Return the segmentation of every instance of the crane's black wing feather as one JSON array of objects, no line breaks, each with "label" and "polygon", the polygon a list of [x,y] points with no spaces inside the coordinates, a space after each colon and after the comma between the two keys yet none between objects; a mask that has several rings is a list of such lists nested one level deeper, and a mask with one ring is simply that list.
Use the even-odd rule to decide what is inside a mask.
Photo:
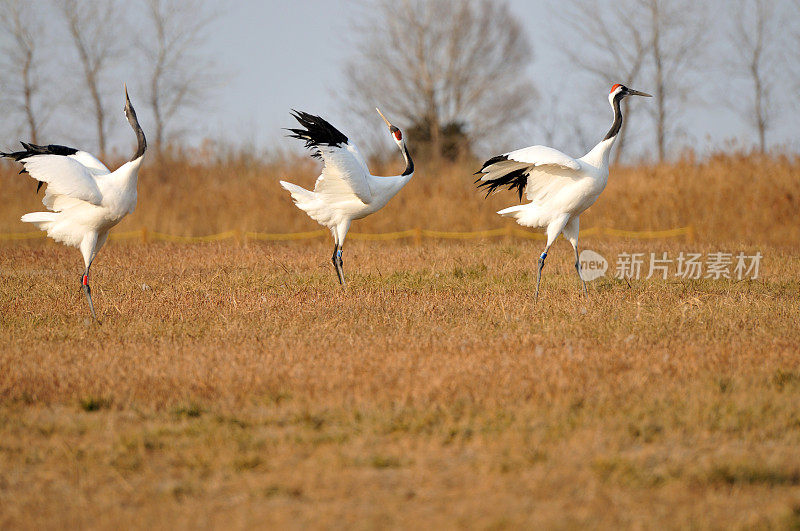
[{"label": "crane's black wing feather", "polygon": [[[37,155],[52,155],[67,156],[74,155],[78,150],[67,146],[51,144],[52,145],[38,145],[24,142],[20,142],[25,150],[14,152],[0,152],[0,156],[18,161],[24,161],[26,158]],[[38,181],[36,192],[38,193],[44,182]],[[23,163],[23,169],[18,173],[22,174],[27,173]]]},{"label": "crane's black wing feather", "polygon": [[313,150],[312,157],[320,157],[319,146],[326,146],[341,147],[349,142],[348,138],[341,132],[323,118],[300,111],[293,110],[292,115],[300,124],[304,129],[287,128],[291,133],[289,137],[301,139],[305,142],[305,147]]},{"label": "crane's black wing feather", "polygon": [[[529,167],[516,169],[490,180],[483,181],[481,176],[474,182],[478,184],[478,188],[486,190],[486,197],[498,190],[507,187],[510,191],[516,189],[520,200],[521,201],[527,183],[528,175],[530,171]],[[474,175],[483,175],[485,169],[495,164],[509,160],[507,155],[500,155],[491,158],[484,163],[481,169],[477,171]]]},{"label": "crane's black wing feather", "polygon": [[477,175],[481,173],[488,167],[496,163],[502,162],[508,160],[508,156],[504,154],[503,155],[499,155],[491,158],[486,161],[478,171],[473,174]]}]

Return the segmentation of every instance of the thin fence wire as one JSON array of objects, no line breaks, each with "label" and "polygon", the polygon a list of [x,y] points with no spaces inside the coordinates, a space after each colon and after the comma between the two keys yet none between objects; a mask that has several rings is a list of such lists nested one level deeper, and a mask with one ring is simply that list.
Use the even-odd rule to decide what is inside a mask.
[{"label": "thin fence wire", "polygon": [[[142,228],[134,231],[112,232],[109,236],[110,241],[138,240],[143,243],[160,241],[165,242],[189,244],[235,240],[241,243],[248,241],[293,241],[314,239],[326,236],[330,232],[323,229],[313,231],[290,233],[270,233],[242,231],[237,229],[204,236],[191,236],[173,235]],[[425,239],[446,239],[465,240],[498,237],[513,237],[544,240],[546,236],[542,233],[524,230],[511,226],[503,228],[462,232],[453,232],[430,230],[418,228],[386,233],[348,233],[348,239],[356,240],[379,241],[406,239],[411,239],[418,243]],[[580,236],[590,236],[595,235],[631,239],[658,239],[684,237],[691,241],[695,239],[693,226],[687,226],[657,231],[633,231],[596,227],[580,230]],[[39,231],[19,233],[0,233],[0,241],[11,242],[46,239],[46,233]]]}]

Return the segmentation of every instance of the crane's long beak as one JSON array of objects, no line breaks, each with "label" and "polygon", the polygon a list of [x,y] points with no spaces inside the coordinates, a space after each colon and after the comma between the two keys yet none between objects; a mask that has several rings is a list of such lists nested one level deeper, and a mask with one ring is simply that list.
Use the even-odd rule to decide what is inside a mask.
[{"label": "crane's long beak", "polygon": [[385,122],[389,128],[392,128],[393,126],[378,108],[376,106],[376,110],[381,117]]},{"label": "crane's long beak", "polygon": [[635,90],[631,89],[628,89],[628,94],[631,95],[647,97],[652,97],[652,95],[650,94]]},{"label": "crane's long beak", "polygon": [[125,107],[126,115],[133,107],[130,100],[126,84],[124,84],[124,89],[126,102],[125,103]]}]

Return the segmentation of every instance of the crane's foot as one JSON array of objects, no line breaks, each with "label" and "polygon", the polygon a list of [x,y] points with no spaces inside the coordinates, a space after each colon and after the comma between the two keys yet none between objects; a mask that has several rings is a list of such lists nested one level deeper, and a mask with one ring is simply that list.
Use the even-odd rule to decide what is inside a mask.
[{"label": "crane's foot", "polygon": [[81,286],[82,290],[86,296],[89,306],[92,318],[99,323],[99,320],[97,319],[91,295],[91,289],[88,283],[88,275],[84,274],[82,277]]}]

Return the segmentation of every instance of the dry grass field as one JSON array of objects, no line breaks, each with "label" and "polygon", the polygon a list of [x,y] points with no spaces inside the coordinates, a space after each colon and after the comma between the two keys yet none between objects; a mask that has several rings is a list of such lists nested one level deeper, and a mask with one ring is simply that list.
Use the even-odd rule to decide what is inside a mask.
[{"label": "dry grass field", "polygon": [[[0,243],[0,528],[251,528],[255,527],[390,528],[800,528],[800,283],[800,230],[797,221],[800,162],[791,159],[733,156],[614,170],[607,191],[582,219],[582,226],[642,230],[694,225],[697,239],[641,240],[586,237],[581,244],[613,260],[619,253],[761,252],[764,257],[757,280],[601,279],[589,283],[589,300],[581,297],[568,243],[558,240],[547,261],[539,304],[534,306],[535,263],[542,241],[505,238],[467,241],[349,242],[343,260],[350,284],[340,290],[329,260],[330,242],[175,244],[108,243],[94,265],[93,288],[101,325],[91,323],[78,283],[82,263],[78,251],[49,243]],[[310,186],[316,166],[308,161],[270,165],[242,158],[191,167],[178,161],[146,170],[140,179],[139,209],[118,230],[146,227],[175,234],[207,234],[231,229],[282,232],[316,229],[276,186],[279,177]],[[385,211],[353,225],[353,232],[382,232],[419,226],[442,230],[473,230],[505,226],[493,211],[515,202],[510,193],[484,200],[471,189],[470,164],[435,171],[425,168]],[[25,232],[18,215],[37,207],[33,184],[7,169],[1,175],[7,208],[0,215],[0,232]]]}]

